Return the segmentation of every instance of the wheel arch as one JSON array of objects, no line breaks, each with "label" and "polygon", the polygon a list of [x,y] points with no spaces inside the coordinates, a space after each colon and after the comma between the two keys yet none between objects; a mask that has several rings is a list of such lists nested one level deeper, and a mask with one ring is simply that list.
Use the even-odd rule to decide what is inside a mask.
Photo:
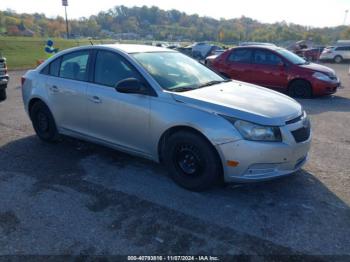
[{"label": "wheel arch", "polygon": [[53,113],[49,105],[45,101],[45,100],[40,97],[34,97],[30,99],[28,103],[28,114],[31,119],[31,109],[33,108],[34,104],[38,103],[39,102],[43,103],[49,110],[53,117],[55,122],[55,116],[54,118]]},{"label": "wheel arch", "polygon": [[344,59],[342,55],[338,54],[336,54],[333,59],[333,61],[336,61],[336,58],[339,57],[340,57],[342,62]]},{"label": "wheel arch", "polygon": [[308,83],[311,88],[312,95],[313,93],[313,87],[312,83],[308,80],[304,78],[300,77],[297,77],[293,79],[288,82],[287,89],[288,94],[290,93],[290,89],[293,83],[297,81],[303,81],[307,83]]},{"label": "wheel arch", "polygon": [[206,140],[211,147],[217,158],[219,162],[221,174],[221,175],[223,179],[224,174],[224,170],[221,157],[218,151],[211,141],[209,140],[207,136],[197,129],[193,127],[184,125],[178,125],[169,128],[162,134],[158,142],[158,158],[160,163],[162,163],[162,153],[166,144],[166,140],[172,135],[178,132],[190,132],[200,136],[201,137]]}]

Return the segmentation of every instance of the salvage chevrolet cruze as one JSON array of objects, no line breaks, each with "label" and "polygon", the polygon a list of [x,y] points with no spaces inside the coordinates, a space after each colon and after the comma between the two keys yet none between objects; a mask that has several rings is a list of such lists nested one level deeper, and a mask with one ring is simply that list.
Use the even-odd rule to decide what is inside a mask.
[{"label": "salvage chevrolet cruze", "polygon": [[164,163],[174,181],[183,187],[192,190],[205,190],[222,180],[228,182],[243,182],[264,180],[291,174],[300,169],[307,160],[311,137],[310,122],[300,104],[285,95],[254,85],[226,79],[194,60],[176,51],[158,47],[135,45],[100,45],[74,48],[60,52],[33,70],[28,71],[22,78],[22,92],[25,107],[38,137],[45,141],[54,141],[62,134],[101,144],[155,161]]}]

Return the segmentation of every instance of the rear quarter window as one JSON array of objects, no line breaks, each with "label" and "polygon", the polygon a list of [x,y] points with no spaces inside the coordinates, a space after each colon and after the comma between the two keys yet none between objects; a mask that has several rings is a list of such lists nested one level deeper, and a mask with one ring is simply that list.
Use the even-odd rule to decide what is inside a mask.
[{"label": "rear quarter window", "polygon": [[59,72],[61,59],[60,57],[56,59],[43,68],[41,71],[42,74],[53,76],[58,76],[59,74]]}]

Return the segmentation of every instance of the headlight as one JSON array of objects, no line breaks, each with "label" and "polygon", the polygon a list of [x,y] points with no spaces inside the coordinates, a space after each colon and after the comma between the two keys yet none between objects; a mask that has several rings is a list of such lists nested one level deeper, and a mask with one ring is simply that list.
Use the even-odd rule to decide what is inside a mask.
[{"label": "headlight", "polygon": [[324,81],[328,81],[328,82],[332,80],[325,74],[319,72],[315,72],[313,75],[313,77],[319,80]]},{"label": "headlight", "polygon": [[234,125],[234,126],[239,132],[243,137],[243,138],[247,140],[258,141],[262,141],[281,142],[282,140],[281,132],[279,127],[269,126],[264,126],[249,122],[248,121],[238,120],[225,116],[223,116],[224,118]]}]

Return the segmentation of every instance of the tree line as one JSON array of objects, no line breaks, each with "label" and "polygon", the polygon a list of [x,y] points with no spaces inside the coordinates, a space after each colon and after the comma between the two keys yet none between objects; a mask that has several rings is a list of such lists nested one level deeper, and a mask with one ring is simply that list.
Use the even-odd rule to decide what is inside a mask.
[{"label": "tree line", "polygon": [[[317,28],[299,25],[283,21],[274,23],[262,23],[251,18],[245,17],[230,19],[216,19],[209,17],[201,17],[197,15],[188,15],[177,10],[163,10],[156,7],[133,7],[117,6],[106,11],[102,11],[95,15],[69,20],[70,33],[72,37],[118,38],[119,36],[131,34],[136,38],[153,40],[176,41],[216,41],[224,43],[236,43],[240,41],[256,41],[280,43],[304,39],[321,44],[329,44],[340,39],[350,39],[350,26],[344,26]],[[50,18],[38,13],[33,14],[17,13],[11,10],[0,11],[0,34],[12,36],[21,35],[47,37],[65,37],[65,21],[63,17]]]}]

